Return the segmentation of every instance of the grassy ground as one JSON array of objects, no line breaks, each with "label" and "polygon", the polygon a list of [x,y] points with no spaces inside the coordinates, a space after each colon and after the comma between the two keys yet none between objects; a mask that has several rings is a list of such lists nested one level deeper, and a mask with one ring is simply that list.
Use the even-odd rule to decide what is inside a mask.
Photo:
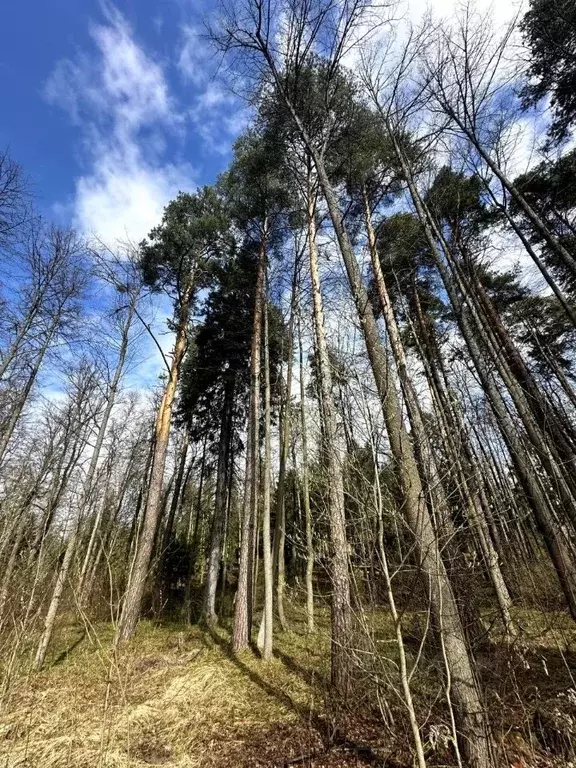
[{"label": "grassy ground", "polygon": [[[226,627],[210,632],[175,624],[161,625],[141,621],[135,640],[115,656],[110,651],[112,632],[110,625],[95,626],[90,633],[75,625],[60,627],[57,646],[53,650],[43,673],[14,678],[0,717],[0,765],[4,768],[22,766],[42,768],[102,766],[122,768],[164,764],[180,768],[198,766],[274,765],[280,759],[294,758],[324,748],[314,721],[323,706],[323,676],[327,674],[328,644],[324,631],[308,639],[297,625],[283,637],[277,658],[265,664],[251,650],[235,659],[228,654],[229,634]],[[300,668],[298,661],[304,659],[308,668]]]},{"label": "grassy ground", "polygon": [[[329,766],[373,764],[392,767],[411,766],[410,741],[400,703],[392,693],[386,725],[374,691],[374,674],[359,683],[356,704],[337,713],[326,691],[329,663],[328,616],[321,613],[318,633],[307,637],[300,617],[291,617],[291,632],[276,636],[276,657],[265,664],[251,651],[235,658],[228,653],[229,633],[225,626],[212,633],[199,628],[141,622],[136,639],[117,655],[111,654],[112,627],[104,624],[87,631],[76,624],[62,625],[43,674],[27,674],[24,668],[13,680],[0,713],[0,768],[58,768],[121,768],[166,765],[175,768],[296,765]],[[555,762],[541,749],[533,749],[525,725],[530,701],[570,689],[570,647],[575,638],[571,623],[556,620],[548,628],[539,617],[527,614],[520,617],[527,627],[529,642],[496,655],[493,648],[483,656],[482,669],[493,695],[492,712],[505,746],[504,768],[555,765],[567,766],[567,761]],[[437,692],[433,670],[423,666],[414,683],[430,765],[454,765],[449,748],[433,750],[434,737],[441,742],[446,719]],[[393,675],[395,659],[392,628],[386,612],[375,617],[377,636],[363,647],[367,659],[375,658],[374,647],[382,658],[379,676]]]}]

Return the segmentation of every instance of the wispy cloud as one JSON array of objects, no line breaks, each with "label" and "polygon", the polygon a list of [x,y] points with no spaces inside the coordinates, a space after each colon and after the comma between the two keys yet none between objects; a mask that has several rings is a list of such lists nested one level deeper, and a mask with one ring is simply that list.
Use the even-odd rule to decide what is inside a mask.
[{"label": "wispy cloud", "polygon": [[177,136],[184,131],[185,118],[173,98],[162,66],[139,45],[129,24],[114,7],[107,6],[105,23],[91,25],[90,32],[94,47],[91,52],[78,54],[74,60],[65,59],[57,63],[45,86],[44,95],[49,102],[66,110],[81,130],[82,158],[87,170],[76,180],[74,197],[71,204],[75,224],[83,231],[97,234],[109,244],[128,238],[139,241],[159,219],[163,206],[180,188],[193,186],[192,171],[188,164],[167,163],[163,160],[167,135]]},{"label": "wispy cloud", "polygon": [[205,150],[220,155],[228,154],[234,140],[247,125],[250,119],[250,111],[247,106],[219,75],[218,68],[219,60],[205,38],[202,28],[194,24],[186,23],[180,29],[180,47],[177,60],[177,67],[185,84],[192,88],[188,117],[191,121],[195,132],[202,141]]},{"label": "wispy cloud", "polygon": [[177,62],[178,69],[183,77],[190,82],[198,86],[204,86],[210,75],[207,65],[213,55],[206,42],[203,37],[201,29],[195,25],[186,23],[181,27],[181,45]]}]

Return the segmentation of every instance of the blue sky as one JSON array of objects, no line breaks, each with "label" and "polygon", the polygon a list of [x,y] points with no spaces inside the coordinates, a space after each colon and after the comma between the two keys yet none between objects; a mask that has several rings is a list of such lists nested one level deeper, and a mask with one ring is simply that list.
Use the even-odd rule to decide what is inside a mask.
[{"label": "blue sky", "polygon": [[[164,204],[180,190],[211,182],[227,164],[233,140],[246,124],[246,110],[215,74],[217,60],[202,36],[204,21],[215,6],[215,0],[116,0],[115,5],[109,0],[3,0],[0,21],[5,32],[0,50],[0,102],[3,106],[0,124],[0,148],[8,146],[32,179],[43,212],[62,223],[71,223],[86,234],[97,234],[111,247],[116,239],[140,240],[159,219]],[[401,0],[402,14],[417,23],[430,5],[429,0]],[[478,7],[491,6],[497,25],[525,0],[494,4],[488,0],[478,0]],[[450,17],[458,0],[434,0],[434,13]]]},{"label": "blue sky", "polygon": [[[203,7],[200,0],[119,0],[115,4],[102,0],[3,0],[0,11],[0,23],[6,32],[0,51],[0,102],[3,106],[0,124],[0,149],[8,148],[31,180],[38,207],[49,220],[74,227],[88,237],[97,236],[112,250],[118,241],[138,242],[159,222],[164,205],[181,190],[193,190],[196,186],[213,182],[230,160],[233,141],[248,121],[245,105],[215,76],[217,61],[202,35],[210,1]],[[155,386],[162,365],[154,343],[145,337],[136,356],[141,362],[129,376],[129,386],[144,389]],[[170,314],[170,302],[157,299],[153,325],[166,352],[173,340],[166,332],[165,317]],[[43,392],[59,392],[60,384],[46,371]],[[97,308],[100,302],[92,294],[88,310]]]},{"label": "blue sky", "polygon": [[41,210],[53,219],[72,224],[87,234],[97,234],[111,247],[116,239],[139,240],[157,222],[164,204],[180,190],[212,182],[229,160],[231,143],[247,121],[244,107],[214,75],[217,62],[201,36],[206,10],[198,0],[120,0],[115,4],[93,0],[5,0],[0,17],[5,34],[0,54],[0,103],[4,106],[0,123],[0,146],[7,146],[32,179]]},{"label": "blue sky", "polygon": [[[138,242],[159,222],[164,205],[181,190],[193,190],[197,185],[212,183],[230,160],[232,143],[247,123],[246,107],[215,74],[217,60],[202,36],[207,15],[215,7],[212,0],[102,0],[2,0],[0,22],[5,33],[0,51],[0,149],[7,146],[32,180],[39,207],[49,219],[76,227],[82,234],[98,236],[111,249],[118,240]],[[130,379],[137,386],[152,387],[162,366],[153,342],[144,343],[142,364]],[[171,311],[168,302],[158,302],[154,323],[165,351],[171,346],[171,336],[165,334],[164,318]],[[408,18],[419,22],[429,0],[402,0]],[[450,16],[456,0],[434,0],[434,11]],[[508,3],[500,3],[494,11],[510,15]],[[481,6],[491,0],[479,0]]]}]

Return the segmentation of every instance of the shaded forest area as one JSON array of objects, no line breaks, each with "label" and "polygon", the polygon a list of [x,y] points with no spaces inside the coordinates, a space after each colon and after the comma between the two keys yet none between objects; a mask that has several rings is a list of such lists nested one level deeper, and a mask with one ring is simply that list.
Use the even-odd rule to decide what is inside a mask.
[{"label": "shaded forest area", "polygon": [[[389,5],[359,0],[225,0],[207,33],[216,56],[250,104],[251,123],[234,145],[232,162],[213,185],[180,193],[142,244],[107,245],[52,225],[37,215],[25,172],[7,151],[0,159],[0,246],[2,257],[0,332],[0,755],[5,766],[341,766],[531,768],[576,765],[576,156],[572,134],[576,119],[576,6],[568,0],[536,0],[504,30],[466,4],[446,23],[427,17],[413,28]],[[161,373],[152,397],[136,385],[145,344],[156,346]],[[169,306],[166,328],[157,318]]]}]

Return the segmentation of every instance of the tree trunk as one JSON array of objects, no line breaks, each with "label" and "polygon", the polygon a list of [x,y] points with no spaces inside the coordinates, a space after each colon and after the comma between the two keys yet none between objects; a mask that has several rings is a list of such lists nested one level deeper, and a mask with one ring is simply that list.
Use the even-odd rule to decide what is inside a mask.
[{"label": "tree trunk", "polygon": [[298,259],[295,260],[290,307],[290,315],[288,331],[288,342],[286,384],[282,399],[280,422],[280,454],[279,471],[276,500],[276,521],[273,548],[273,568],[277,576],[276,594],[278,619],[282,630],[286,631],[288,627],[284,610],[285,570],[285,481],[290,442],[291,424],[291,392],[295,302],[297,283]]},{"label": "tree trunk", "polygon": [[31,372],[26,381],[24,388],[17,398],[17,402],[11,409],[10,416],[7,424],[3,427],[3,432],[0,438],[0,465],[2,464],[7,449],[11,439],[37,378],[45,356],[48,350],[59,323],[59,317],[53,321],[53,323],[37,355]]},{"label": "tree trunk", "polygon": [[529,204],[511,180],[509,180],[498,164],[493,159],[484,147],[482,142],[468,126],[462,120],[443,98],[439,97],[440,102],[447,115],[455,122],[486,164],[499,180],[524,213],[534,228],[546,242],[549,247],[576,277],[576,261],[570,253],[549,230],[545,223]]},{"label": "tree trunk", "polygon": [[180,505],[181,495],[183,488],[183,483],[189,444],[189,439],[188,432],[184,431],[178,466],[174,480],[174,484],[170,506],[165,527],[160,537],[161,541],[157,557],[156,576],[156,601],[160,607],[162,603],[162,597],[164,573],[164,566],[166,555],[172,541],[173,535],[174,522]]},{"label": "tree trunk", "polygon": [[301,136],[313,160],[341,251],[381,401],[392,451],[395,459],[405,500],[406,516],[418,548],[421,567],[429,588],[433,610],[444,641],[445,653],[455,700],[461,735],[461,750],[472,768],[490,768],[494,765],[492,739],[455,601],[439,552],[436,539],[425,503],[411,444],[404,428],[395,387],[390,384],[386,356],[380,339],[374,314],[344,225],[336,196],[323,165],[278,77],[277,82]]},{"label": "tree trunk", "polygon": [[27,523],[29,523],[29,519],[26,508],[21,511],[11,549],[9,558],[3,569],[2,577],[0,583],[0,628],[4,623],[6,602],[8,597],[8,592],[11,579],[14,571],[24,538]]},{"label": "tree trunk", "polygon": [[508,223],[520,240],[526,251],[532,259],[559,302],[572,323],[576,328],[576,313],[566,298],[547,268],[543,261],[534,249],[508,210],[508,206],[498,201],[498,200],[488,184],[487,189],[494,203],[499,210],[504,213]]},{"label": "tree trunk", "polygon": [[192,281],[191,276],[181,300],[173,357],[165,390],[158,410],[155,428],[155,444],[147,499],[142,527],[124,598],[120,620],[117,628],[115,640],[117,644],[125,643],[134,635],[139,617],[161,509],[161,503],[165,464],[170,433],[172,409],[177,388],[182,362],[187,348],[187,329],[189,318],[189,307],[192,290]]},{"label": "tree trunk", "polygon": [[[135,550],[138,544],[141,522],[141,512],[146,503],[148,492],[150,476],[150,472],[155,449],[155,425],[153,425],[152,434],[149,445],[146,462],[130,527],[126,548],[126,558],[129,565],[132,561]],[[127,580],[128,574],[126,571],[125,577]]]},{"label": "tree trunk", "polygon": [[66,585],[70,568],[72,563],[78,541],[80,526],[80,520],[78,516],[73,523],[73,529],[69,537],[60,569],[58,571],[55,585],[44,623],[44,629],[40,639],[35,657],[34,665],[36,670],[40,671],[44,664],[46,655],[53,632],[60,601]]},{"label": "tree trunk", "polygon": [[300,410],[302,449],[302,491],[305,520],[306,542],[306,597],[307,631],[312,634],[315,630],[314,613],[313,573],[314,569],[314,551],[308,473],[308,448],[307,425],[305,406],[305,394],[302,337],[301,333],[300,316],[298,320],[299,366]]},{"label": "tree trunk", "polygon": [[265,596],[263,619],[263,636],[260,648],[263,660],[271,660],[273,651],[273,596],[274,578],[272,558],[270,512],[271,480],[271,398],[269,346],[268,308],[265,304],[264,311],[264,364],[265,386],[265,451],[263,471],[263,511],[262,526],[263,548],[263,561]]},{"label": "tree trunk", "polygon": [[221,416],[221,423],[218,450],[218,460],[215,499],[214,517],[213,518],[206,584],[204,596],[203,619],[209,627],[216,625],[218,618],[216,611],[216,600],[218,580],[221,560],[224,525],[226,513],[228,468],[230,456],[230,451],[233,409],[234,381],[226,381]]},{"label": "tree trunk", "polygon": [[35,661],[36,669],[41,669],[51,637],[60,601],[67,579],[69,569],[72,563],[80,536],[85,507],[89,503],[92,492],[101,451],[116,398],[117,392],[123,372],[128,348],[129,333],[138,296],[133,295],[123,327],[120,350],[113,378],[108,389],[106,403],[99,427],[88,470],[84,482],[72,533],[69,538],[61,568],[58,574],[55,587],[46,617],[44,631],[40,640]]},{"label": "tree trunk", "polygon": [[232,639],[232,649],[235,654],[249,647],[251,631],[251,591],[250,587],[251,551],[252,542],[251,537],[252,525],[255,520],[258,503],[258,456],[260,417],[260,367],[264,278],[267,258],[265,237],[267,227],[265,223],[263,236],[260,246],[255,296],[250,367],[250,398],[249,421],[246,456],[246,471],[241,538],[238,582],[237,586]]},{"label": "tree trunk", "polygon": [[307,186],[307,219],[310,272],[311,276],[316,350],[318,362],[317,371],[321,393],[322,455],[328,489],[329,518],[332,551],[331,560],[332,603],[331,608],[332,635],[331,640],[331,677],[333,686],[343,697],[349,693],[350,681],[351,606],[350,599],[350,582],[344,496],[343,470],[338,441],[331,368],[325,332],[325,324],[318,263],[318,256],[316,240],[316,196],[312,187],[311,170],[309,166]]},{"label": "tree trunk", "polygon": [[192,583],[194,576],[199,548],[199,526],[202,515],[202,498],[205,474],[206,470],[206,455],[207,439],[205,436],[202,447],[202,455],[200,467],[200,473],[195,507],[196,511],[194,522],[194,528],[192,532],[192,510],[191,508],[188,530],[187,543],[189,547],[188,573],[187,574],[183,607],[183,614],[186,622],[190,622],[192,611]]},{"label": "tree trunk", "polygon": [[[90,566],[97,538],[100,532],[100,529],[106,506],[108,493],[109,475],[107,485],[104,491],[102,503],[97,505],[97,511],[92,526],[90,536],[80,571],[78,582],[77,592],[79,596],[78,601],[80,608],[84,608],[83,596],[86,577]],[[109,472],[112,470],[110,466]]]},{"label": "tree trunk", "polygon": [[416,316],[415,336],[426,375],[433,402],[443,433],[451,465],[455,468],[462,499],[468,510],[469,528],[476,534],[480,549],[480,554],[490,578],[499,607],[505,630],[508,634],[515,634],[516,628],[511,616],[512,601],[500,567],[499,556],[494,544],[489,530],[485,512],[488,508],[482,501],[482,479],[469,446],[468,439],[458,414],[451,404],[438,369],[442,364],[433,328],[433,321],[424,317],[417,289],[415,289],[412,303]]},{"label": "tree trunk", "polygon": [[467,344],[471,357],[495,415],[514,464],[519,478],[532,505],[538,525],[555,567],[572,616],[576,619],[576,573],[570,562],[565,544],[553,520],[553,513],[539,484],[533,469],[527,461],[525,449],[517,435],[501,395],[491,378],[484,364],[481,353],[458,295],[449,272],[438,251],[434,235],[437,234],[439,243],[443,241],[442,235],[438,231],[417,190],[408,164],[399,146],[396,141],[395,149],[402,167],[416,210],[424,228],[427,239],[453,308],[456,314],[461,332]]}]

